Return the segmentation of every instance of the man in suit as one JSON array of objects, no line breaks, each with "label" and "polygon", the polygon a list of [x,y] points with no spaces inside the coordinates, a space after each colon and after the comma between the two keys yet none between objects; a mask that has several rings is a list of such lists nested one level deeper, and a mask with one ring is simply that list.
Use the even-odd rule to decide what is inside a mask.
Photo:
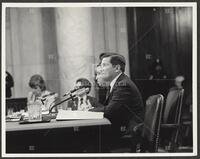
[{"label": "man in suit", "polygon": [[101,57],[101,78],[105,81],[110,83],[110,90],[108,90],[107,96],[104,105],[104,107],[99,107],[89,110],[92,111],[100,111],[104,112],[104,117],[108,118],[111,122],[112,124],[112,128],[116,136],[119,136],[121,128],[124,126],[130,130],[130,131],[137,125],[142,122],[143,122],[144,116],[144,110],[142,98],[140,93],[136,85],[131,80],[128,76],[124,74],[125,68],[125,63],[126,65],[125,59],[122,55],[118,54],[114,54],[110,55],[109,53],[107,54],[103,53],[105,54]]},{"label": "man in suit", "polygon": [[87,95],[89,94],[91,89],[91,85],[90,81],[85,78],[80,78],[76,80],[76,84],[75,86],[76,90],[78,88],[84,88],[79,90],[81,91],[77,91],[77,97],[74,99],[69,101],[68,104],[68,108],[72,108],[70,109],[75,110],[86,111],[92,108],[94,107],[92,106],[98,106],[100,105],[94,97]]}]

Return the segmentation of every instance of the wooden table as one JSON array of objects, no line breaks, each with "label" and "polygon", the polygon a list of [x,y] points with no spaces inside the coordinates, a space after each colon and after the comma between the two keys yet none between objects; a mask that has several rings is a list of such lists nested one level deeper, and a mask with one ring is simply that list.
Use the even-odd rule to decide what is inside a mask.
[{"label": "wooden table", "polygon": [[97,152],[101,152],[103,144],[104,132],[109,131],[111,124],[108,119],[104,118],[104,119],[77,120],[65,121],[60,121],[52,120],[51,122],[47,123],[22,124],[20,124],[17,122],[6,122],[6,153],[74,153],[88,151]]},{"label": "wooden table", "polygon": [[50,122],[45,123],[41,123],[23,124],[19,124],[19,122],[6,122],[6,132],[19,131],[34,130],[51,129],[63,128],[78,127],[98,126],[103,125],[109,125],[111,124],[109,120],[105,118],[103,119],[96,119],[80,120],[76,120],[60,121],[56,121],[55,119],[50,121]]}]

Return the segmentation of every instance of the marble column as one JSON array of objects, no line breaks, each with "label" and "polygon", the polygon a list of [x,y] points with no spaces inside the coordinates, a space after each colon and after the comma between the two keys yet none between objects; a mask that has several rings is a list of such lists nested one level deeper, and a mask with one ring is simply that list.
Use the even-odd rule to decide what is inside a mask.
[{"label": "marble column", "polygon": [[[77,8],[70,7],[66,8],[55,8],[56,26],[57,39],[58,53],[58,59],[60,74],[60,93],[61,95],[73,88],[76,80],[82,77],[86,78],[90,80],[93,85],[94,83],[94,59],[93,50],[92,27],[92,19],[91,8]],[[90,94],[93,94],[93,88]]]}]

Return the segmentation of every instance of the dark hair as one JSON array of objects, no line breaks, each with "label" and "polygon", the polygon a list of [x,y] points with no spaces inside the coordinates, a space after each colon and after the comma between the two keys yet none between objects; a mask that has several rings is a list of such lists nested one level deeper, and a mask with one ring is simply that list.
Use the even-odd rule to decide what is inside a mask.
[{"label": "dark hair", "polygon": [[110,54],[105,54],[100,58],[102,59],[108,57],[110,57],[110,60],[111,64],[115,66],[116,65],[120,65],[121,67],[120,68],[123,73],[125,71],[125,67],[126,63],[124,56],[121,55],[116,53],[112,53],[112,55]]},{"label": "dark hair", "polygon": [[36,88],[38,85],[41,90],[42,91],[46,90],[45,82],[41,75],[37,74],[35,75],[34,75],[30,78],[29,85],[31,88]]},{"label": "dark hair", "polygon": [[76,80],[76,83],[81,82],[81,86],[85,88],[89,88],[88,94],[91,90],[91,83],[88,79],[84,78],[80,78]]},{"label": "dark hair", "polygon": [[104,57],[108,57],[114,55],[120,55],[118,53],[112,52],[104,52],[100,54],[99,56],[100,62]]}]

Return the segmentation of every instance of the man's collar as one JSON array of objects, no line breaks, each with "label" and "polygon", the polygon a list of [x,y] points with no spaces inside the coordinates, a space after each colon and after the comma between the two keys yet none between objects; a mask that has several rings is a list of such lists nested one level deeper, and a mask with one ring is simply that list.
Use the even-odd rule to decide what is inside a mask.
[{"label": "man's collar", "polygon": [[122,73],[123,72],[120,73],[111,81],[110,86],[110,93],[112,90],[114,85],[119,77]]}]

